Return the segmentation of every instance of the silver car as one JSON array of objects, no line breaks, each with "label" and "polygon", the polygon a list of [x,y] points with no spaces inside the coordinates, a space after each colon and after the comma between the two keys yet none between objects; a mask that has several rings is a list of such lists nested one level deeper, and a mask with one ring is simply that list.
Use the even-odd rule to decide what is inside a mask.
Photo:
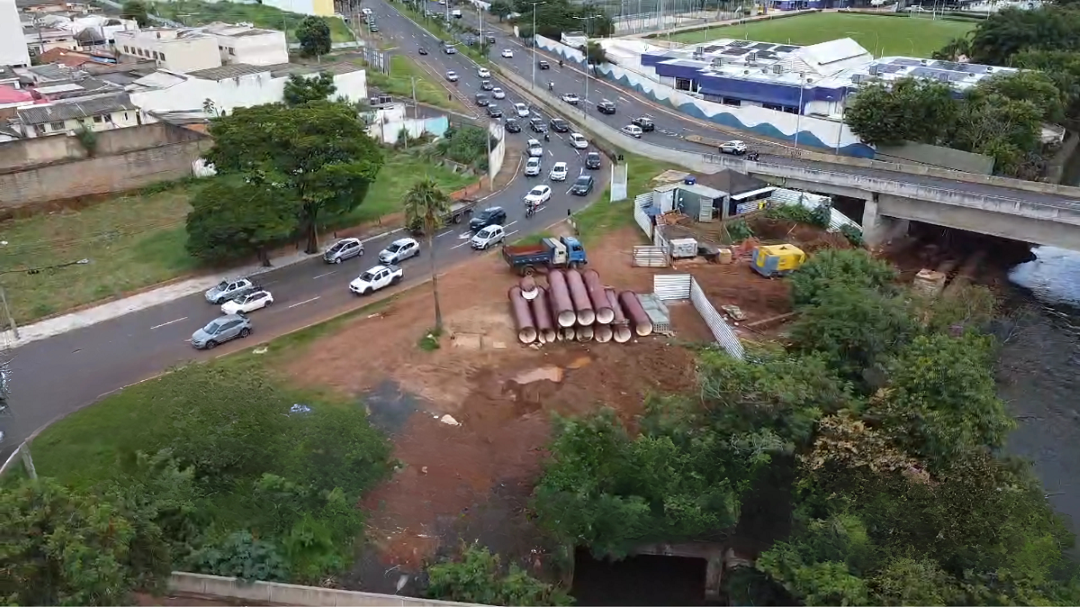
[{"label": "silver car", "polygon": [[396,240],[380,252],[378,256],[379,261],[383,264],[392,264],[396,265],[405,260],[418,255],[420,250],[418,242],[414,239],[410,238],[402,238]]},{"label": "silver car", "polygon": [[218,345],[233,339],[246,337],[252,332],[252,325],[249,318],[241,314],[234,314],[219,317],[198,330],[192,335],[191,342],[196,349],[212,349]]},{"label": "silver car", "polygon": [[345,238],[338,241],[326,250],[323,255],[325,263],[338,264],[345,260],[364,255],[364,249],[363,242],[357,238]]},{"label": "silver car", "polygon": [[244,278],[232,280],[225,280],[205,292],[205,297],[208,302],[216,305],[220,305],[227,301],[231,300],[255,290],[255,285],[250,279]]}]

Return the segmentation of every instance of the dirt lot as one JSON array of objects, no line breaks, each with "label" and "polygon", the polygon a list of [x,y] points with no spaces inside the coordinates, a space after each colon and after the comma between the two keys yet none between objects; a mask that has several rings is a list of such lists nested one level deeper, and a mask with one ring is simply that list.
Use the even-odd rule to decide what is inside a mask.
[{"label": "dirt lot", "polygon": [[[374,318],[360,319],[318,342],[287,364],[286,372],[300,382],[319,385],[361,398],[376,423],[393,437],[396,457],[403,465],[391,479],[368,496],[364,505],[371,513],[368,535],[377,548],[380,564],[372,564],[345,585],[362,584],[367,590],[381,590],[376,578],[391,570],[414,571],[438,551],[455,548],[460,539],[478,540],[510,559],[518,558],[534,565],[544,557],[525,515],[527,502],[543,457],[552,413],[581,414],[609,405],[628,421],[641,412],[647,395],[693,389],[696,383],[693,353],[681,344],[712,339],[709,330],[688,302],[670,305],[675,338],[648,337],[625,344],[562,343],[536,348],[519,345],[505,294],[517,282],[497,254],[489,254],[445,274],[438,282],[447,330],[437,351],[425,352],[416,343],[434,323],[430,289],[422,288],[397,299]],[[715,305],[736,304],[753,320],[788,312],[786,283],[757,277],[744,262],[726,266],[687,264],[677,270],[631,268],[631,249],[640,235],[629,229],[611,234],[589,248],[590,265],[608,286],[651,293],[653,273],[692,272]]]}]

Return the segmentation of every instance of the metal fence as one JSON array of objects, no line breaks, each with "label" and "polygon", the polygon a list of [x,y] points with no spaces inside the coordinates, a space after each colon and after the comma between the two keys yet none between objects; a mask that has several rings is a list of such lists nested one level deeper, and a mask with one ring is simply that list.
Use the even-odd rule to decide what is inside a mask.
[{"label": "metal fence", "polygon": [[653,230],[654,230],[652,218],[643,210],[652,204],[653,196],[653,192],[650,191],[639,195],[635,197],[633,214],[636,223],[650,240],[653,238]]},{"label": "metal fence", "polygon": [[632,257],[632,265],[636,267],[663,268],[670,266],[670,258],[667,250],[661,247],[644,245],[640,246],[634,246]]},{"label": "metal fence", "polygon": [[661,301],[690,300],[696,310],[708,326],[718,344],[730,355],[740,360],[745,358],[744,348],[733,330],[715,308],[692,276],[688,274],[654,275],[654,296]]},{"label": "metal fence", "polygon": [[690,298],[690,288],[692,276],[688,274],[664,274],[662,275],[654,275],[653,280],[653,292],[656,297],[661,300],[684,300]]}]

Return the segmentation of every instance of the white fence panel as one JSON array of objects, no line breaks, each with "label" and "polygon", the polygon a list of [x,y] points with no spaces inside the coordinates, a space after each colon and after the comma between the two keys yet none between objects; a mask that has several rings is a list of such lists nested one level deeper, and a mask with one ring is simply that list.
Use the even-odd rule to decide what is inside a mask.
[{"label": "white fence panel", "polygon": [[653,194],[652,192],[646,192],[635,197],[634,206],[634,218],[636,223],[651,240],[653,236],[653,227],[652,218],[643,210],[647,207],[651,206]]},{"label": "white fence panel", "polygon": [[716,340],[728,354],[740,360],[745,358],[744,349],[737,336],[718,311],[714,307],[698,284],[691,277],[690,294],[690,299],[699,314],[709,327]]},{"label": "white fence panel", "polygon": [[664,268],[670,266],[670,261],[666,250],[662,248],[654,246],[634,246],[632,262],[633,266],[638,267]]},{"label": "white fence panel", "polygon": [[624,163],[612,167],[611,177],[610,200],[612,203],[626,199],[628,195],[628,165]]},{"label": "white fence panel", "polygon": [[690,295],[692,276],[688,274],[668,274],[666,275],[654,275],[653,280],[654,284],[653,291],[654,295],[661,301],[668,300],[679,300],[688,299]]},{"label": "white fence panel", "polygon": [[666,251],[671,249],[670,241],[664,236],[662,227],[658,226],[654,228],[653,239],[653,244],[658,247],[663,247]]}]

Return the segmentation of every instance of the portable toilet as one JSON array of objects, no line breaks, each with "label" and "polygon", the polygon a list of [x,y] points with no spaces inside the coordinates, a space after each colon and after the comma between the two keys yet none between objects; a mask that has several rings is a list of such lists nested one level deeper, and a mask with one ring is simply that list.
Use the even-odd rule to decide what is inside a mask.
[{"label": "portable toilet", "polygon": [[780,245],[763,245],[755,248],[753,254],[753,268],[764,277],[783,276],[799,268],[806,259],[806,255],[801,249],[789,244]]}]

